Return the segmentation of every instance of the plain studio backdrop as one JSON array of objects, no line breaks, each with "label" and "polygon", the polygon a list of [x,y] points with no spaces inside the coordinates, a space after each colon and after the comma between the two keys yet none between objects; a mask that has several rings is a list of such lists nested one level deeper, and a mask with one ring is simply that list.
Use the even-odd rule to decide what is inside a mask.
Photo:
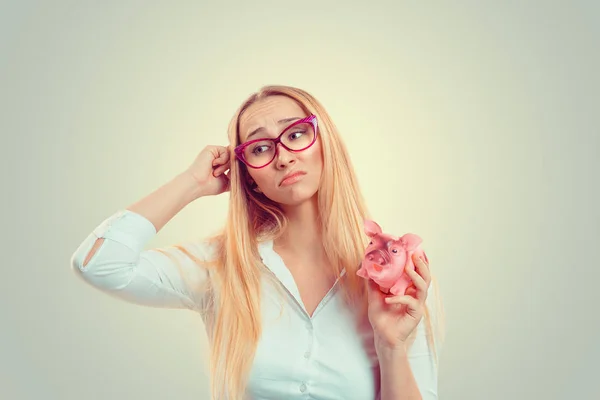
[{"label": "plain studio backdrop", "polygon": [[[443,400],[600,399],[598,281],[600,226],[599,60],[600,10],[597,2],[414,2],[157,1],[3,1],[0,13],[0,120],[2,136],[2,252],[0,356],[0,399],[187,400],[207,398],[207,340],[199,316],[190,312],[144,308],[119,301],[87,286],[74,275],[68,261],[80,242],[106,217],[153,191],[189,165],[204,145],[227,144],[226,127],[235,109],[247,95],[266,84],[289,84],[309,90],[326,106],[346,142],[373,217],[388,231],[420,233],[440,283],[446,307],[448,335],[441,362],[439,392]],[[228,195],[198,200],[182,211],[149,244],[150,248],[211,235],[225,222]]]}]

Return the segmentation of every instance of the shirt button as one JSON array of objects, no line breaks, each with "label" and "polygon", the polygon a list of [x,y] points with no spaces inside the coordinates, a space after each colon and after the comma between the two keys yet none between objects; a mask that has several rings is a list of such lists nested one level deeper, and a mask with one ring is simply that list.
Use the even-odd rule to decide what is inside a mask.
[{"label": "shirt button", "polygon": [[310,357],[311,353],[310,351],[306,351],[304,354],[304,358],[308,358],[307,359]]},{"label": "shirt button", "polygon": [[302,383],[299,388],[301,392],[305,393],[303,392],[305,392],[307,388],[305,384],[303,383]]}]

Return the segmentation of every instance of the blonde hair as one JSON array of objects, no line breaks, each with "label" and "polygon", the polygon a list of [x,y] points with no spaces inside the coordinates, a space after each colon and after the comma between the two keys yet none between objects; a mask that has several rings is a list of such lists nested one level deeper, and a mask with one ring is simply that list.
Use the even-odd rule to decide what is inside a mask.
[{"label": "blonde hair", "polygon": [[[248,183],[248,173],[245,165],[237,161],[232,151],[230,171],[230,190],[228,214],[223,231],[212,239],[215,251],[214,256],[206,266],[210,266],[210,286],[204,287],[203,297],[207,298],[205,316],[210,322],[210,369],[211,399],[216,400],[226,398],[234,400],[243,398],[256,347],[261,334],[261,278],[273,278],[264,265],[258,252],[258,244],[262,241],[275,239],[284,233],[288,222],[280,206],[263,195],[252,190]],[[304,90],[287,86],[265,86],[248,98],[237,110],[229,124],[228,135],[231,150],[240,143],[239,118],[249,106],[269,96],[277,95],[284,96],[296,101],[307,114],[316,114],[319,125],[319,135],[323,156],[323,171],[318,195],[318,205],[323,235],[324,251],[338,278],[345,269],[343,289],[346,301],[357,309],[360,318],[367,311],[366,290],[366,281],[356,275],[368,240],[363,229],[364,220],[370,217],[359,187],[349,155],[337,129],[324,107],[311,95]],[[429,345],[434,349],[429,309],[425,309],[425,318],[427,322]],[[179,245],[178,248],[199,263],[202,263]],[[412,334],[413,341],[417,329]]]}]

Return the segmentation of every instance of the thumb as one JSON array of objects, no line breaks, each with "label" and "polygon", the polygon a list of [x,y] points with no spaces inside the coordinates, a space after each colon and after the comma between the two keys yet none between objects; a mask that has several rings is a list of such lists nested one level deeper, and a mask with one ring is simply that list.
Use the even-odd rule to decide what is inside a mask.
[{"label": "thumb", "polygon": [[385,295],[381,291],[378,284],[374,281],[372,279],[368,279],[368,287],[367,291],[368,299],[369,304],[376,305],[381,305],[384,303],[384,299]]}]

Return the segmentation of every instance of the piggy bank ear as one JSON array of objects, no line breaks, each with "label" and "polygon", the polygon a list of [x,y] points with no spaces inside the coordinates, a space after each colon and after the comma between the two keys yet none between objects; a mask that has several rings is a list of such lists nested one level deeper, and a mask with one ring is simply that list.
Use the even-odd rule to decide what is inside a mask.
[{"label": "piggy bank ear", "polygon": [[422,243],[422,239],[418,236],[414,234],[409,233],[404,235],[400,238],[400,242],[403,248],[404,248],[408,251],[414,250]]},{"label": "piggy bank ear", "polygon": [[369,237],[382,233],[382,230],[380,226],[375,222],[371,220],[365,220],[364,225],[365,232]]}]

